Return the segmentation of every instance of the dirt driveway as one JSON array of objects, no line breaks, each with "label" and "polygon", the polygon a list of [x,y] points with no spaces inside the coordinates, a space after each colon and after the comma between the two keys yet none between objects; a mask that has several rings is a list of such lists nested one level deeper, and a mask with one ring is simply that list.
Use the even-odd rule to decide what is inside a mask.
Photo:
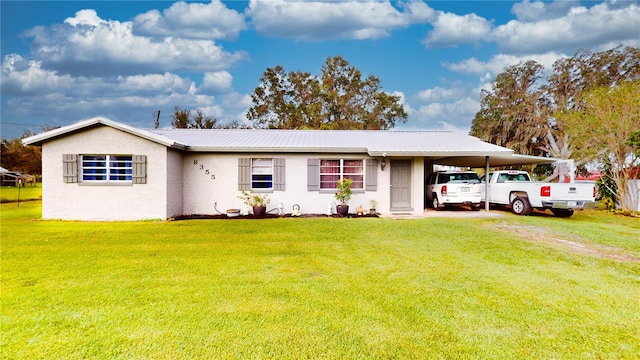
[{"label": "dirt driveway", "polygon": [[[555,232],[543,226],[516,224],[511,224],[506,221],[492,222],[486,226],[493,230],[500,231],[514,235],[523,240],[538,243],[543,243],[559,250],[571,253],[624,262],[640,263],[640,257],[630,253],[626,250],[618,247],[595,244],[589,240],[574,234],[560,233]],[[484,211],[486,210],[472,211],[467,208],[462,207],[436,211],[430,208],[419,214],[399,213],[381,214],[380,217],[398,219],[445,218],[505,218],[511,216],[511,212],[507,209]],[[554,216],[550,213],[534,211],[533,216]]]}]

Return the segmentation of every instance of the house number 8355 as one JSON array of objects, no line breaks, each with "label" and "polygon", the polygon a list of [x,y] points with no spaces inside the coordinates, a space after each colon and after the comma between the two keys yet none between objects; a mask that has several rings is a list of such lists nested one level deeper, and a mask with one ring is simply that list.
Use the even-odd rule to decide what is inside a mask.
[{"label": "house number 8355", "polygon": [[210,179],[213,180],[215,180],[215,174],[211,174],[209,169],[205,169],[204,165],[201,164],[199,165],[198,159],[194,160],[193,161],[194,166],[198,166],[199,170],[203,170],[205,174],[206,175],[210,175]]}]

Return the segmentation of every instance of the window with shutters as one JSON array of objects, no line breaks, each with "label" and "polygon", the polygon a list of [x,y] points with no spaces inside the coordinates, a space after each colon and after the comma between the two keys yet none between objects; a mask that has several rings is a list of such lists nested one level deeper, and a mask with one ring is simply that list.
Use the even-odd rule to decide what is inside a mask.
[{"label": "window with shutters", "polygon": [[243,191],[254,190],[252,191],[262,192],[285,191],[286,185],[285,179],[286,175],[285,166],[286,162],[284,158],[238,158],[238,190]]},{"label": "window with shutters", "polygon": [[132,155],[81,155],[81,176],[82,182],[131,183],[133,182],[133,162]]},{"label": "window with shutters", "polygon": [[353,180],[352,189],[357,190],[364,190],[364,171],[363,160],[337,159],[333,159],[329,160],[320,160],[320,190],[335,189],[338,181],[344,178],[348,178]]}]

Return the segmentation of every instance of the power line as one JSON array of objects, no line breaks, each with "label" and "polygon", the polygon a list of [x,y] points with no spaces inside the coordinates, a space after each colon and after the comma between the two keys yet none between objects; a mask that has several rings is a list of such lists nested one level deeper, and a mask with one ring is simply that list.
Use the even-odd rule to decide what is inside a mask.
[{"label": "power line", "polygon": [[8,124],[13,125],[30,126],[40,126],[42,125],[36,124],[28,124],[20,123],[8,122],[0,121],[0,124]]}]

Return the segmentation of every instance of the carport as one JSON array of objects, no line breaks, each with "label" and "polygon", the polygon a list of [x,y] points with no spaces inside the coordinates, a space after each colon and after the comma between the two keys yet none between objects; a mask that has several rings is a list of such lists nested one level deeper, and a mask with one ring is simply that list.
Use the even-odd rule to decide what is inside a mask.
[{"label": "carport", "polygon": [[[480,155],[457,156],[438,158],[440,159],[433,159],[433,164],[475,168],[480,168],[484,167],[485,171],[485,175],[489,173],[491,167],[521,166],[526,165],[549,164],[557,162],[560,159],[515,154],[511,153],[502,153],[504,154]],[[485,181],[485,194],[487,194],[489,190],[488,188],[489,184]],[[485,202],[485,211],[489,211],[489,202]]]},{"label": "carport", "polygon": [[[449,131],[434,131],[426,133],[417,132],[413,134],[408,132],[396,137],[389,135],[400,135],[401,132],[388,131],[367,133],[368,140],[366,145],[368,154],[372,156],[387,158],[424,157],[425,169],[424,180],[432,170],[434,165],[454,166],[476,168],[485,168],[485,174],[489,172],[490,167],[503,167],[555,163],[560,159],[515,154],[513,150],[493,144],[488,143],[467,134]],[[486,202],[484,210],[489,211],[489,206]],[[488,191],[488,183],[484,191]]]}]

